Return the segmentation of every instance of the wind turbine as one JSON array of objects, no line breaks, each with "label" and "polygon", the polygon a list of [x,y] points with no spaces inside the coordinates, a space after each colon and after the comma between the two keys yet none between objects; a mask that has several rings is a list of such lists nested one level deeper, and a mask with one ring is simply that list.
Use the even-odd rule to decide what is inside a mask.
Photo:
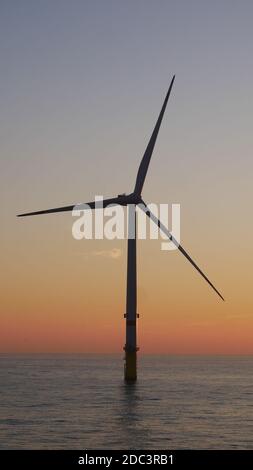
[{"label": "wind turbine", "polygon": [[[126,312],[124,316],[126,319],[126,328],[125,359],[124,375],[126,381],[135,381],[137,377],[137,347],[136,322],[138,315],[136,310],[137,302],[137,283],[136,260],[136,206],[140,207],[153,222],[158,226],[161,231],[165,233],[172,242],[177,246],[179,250],[194,267],[218,295],[223,301],[224,299],[220,293],[180,244],[176,240],[168,230],[150,210],[142,198],[142,191],[151,158],[164,114],[174,81],[176,75],[174,75],[171,82],[162,107],[152,134],[140,164],[137,175],[134,191],[127,195],[122,193],[116,197],[103,200],[100,206],[104,208],[110,205],[115,205],[128,206],[134,210],[128,210],[128,230],[130,231],[134,230],[134,237],[128,232],[127,274]],[[71,211],[79,205],[70,205],[68,206],[55,208],[27,213],[19,214],[18,217],[31,216],[45,214]],[[97,208],[97,202],[88,202],[84,206],[88,205],[92,209]]]}]

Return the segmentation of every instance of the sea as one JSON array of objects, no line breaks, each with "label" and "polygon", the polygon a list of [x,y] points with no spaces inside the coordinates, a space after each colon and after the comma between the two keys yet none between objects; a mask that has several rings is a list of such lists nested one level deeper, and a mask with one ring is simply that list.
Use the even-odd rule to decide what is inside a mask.
[{"label": "sea", "polygon": [[253,449],[253,356],[176,356],[140,355],[138,361],[138,381],[134,384],[125,384],[123,378],[123,354],[115,355],[93,355],[83,354],[63,355],[59,354],[41,355],[9,355],[1,354],[0,359],[0,449],[115,449],[119,450],[190,449]]}]

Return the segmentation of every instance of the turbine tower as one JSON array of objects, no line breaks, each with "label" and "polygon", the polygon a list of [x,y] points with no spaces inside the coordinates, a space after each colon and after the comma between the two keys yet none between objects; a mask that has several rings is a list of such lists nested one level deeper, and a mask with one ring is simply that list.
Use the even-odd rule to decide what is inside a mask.
[{"label": "turbine tower", "polygon": [[[126,304],[126,312],[124,316],[126,320],[126,328],[125,359],[124,376],[126,381],[135,381],[137,377],[137,336],[136,325],[138,316],[137,311],[137,281],[136,258],[136,206],[140,207],[146,214],[171,241],[176,245],[178,249],[194,267],[218,295],[223,301],[224,298],[194,261],[168,230],[150,210],[142,198],[142,191],[151,158],[164,114],[174,81],[176,75],[174,75],[171,82],[154,129],[142,159],[138,170],[135,187],[133,192],[127,195],[122,193],[116,197],[103,200],[99,207],[105,208],[110,205],[117,205],[128,206],[128,241],[127,264],[127,281]],[[95,201],[87,203],[55,208],[27,213],[19,214],[18,217],[32,216],[37,215],[61,212],[65,212],[80,208],[84,209],[88,206],[92,209],[99,208]]]}]

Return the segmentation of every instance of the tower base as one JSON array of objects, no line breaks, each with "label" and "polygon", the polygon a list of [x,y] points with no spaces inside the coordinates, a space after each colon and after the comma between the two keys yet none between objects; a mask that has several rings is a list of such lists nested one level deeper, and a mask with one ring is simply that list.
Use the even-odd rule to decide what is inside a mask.
[{"label": "tower base", "polygon": [[125,358],[124,377],[125,381],[129,382],[133,382],[137,380],[137,350],[133,351],[129,351],[125,350]]}]

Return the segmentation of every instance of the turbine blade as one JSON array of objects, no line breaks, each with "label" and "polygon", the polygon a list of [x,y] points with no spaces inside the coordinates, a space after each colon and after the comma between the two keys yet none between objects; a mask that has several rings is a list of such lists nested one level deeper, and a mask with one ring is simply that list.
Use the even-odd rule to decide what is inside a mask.
[{"label": "turbine blade", "polygon": [[142,204],[138,205],[146,214],[168,237],[178,248],[179,250],[187,259],[201,275],[212,288],[219,296],[224,302],[225,300],[221,294],[212,283],[198,266],[184,249],[177,241],[169,231],[155,215],[150,211],[148,207],[145,203],[146,202],[142,201]]},{"label": "turbine blade", "polygon": [[141,195],[142,190],[145,180],[149,165],[155,144],[163,117],[167,104],[171,91],[175,79],[175,75],[174,75],[171,82],[166,96],[160,113],[154,129],[141,162],[139,167],[135,186],[134,193]]},{"label": "turbine blade", "polygon": [[106,207],[111,204],[121,204],[121,202],[119,198],[109,198],[111,199],[106,199],[102,201],[95,201],[86,203],[82,203],[74,205],[49,209],[26,213],[23,213],[16,216],[18,217],[22,217],[38,215],[53,213],[62,212],[66,212],[71,211],[75,208],[80,208],[80,210],[87,208],[86,205],[91,209],[99,208],[103,208]]}]

